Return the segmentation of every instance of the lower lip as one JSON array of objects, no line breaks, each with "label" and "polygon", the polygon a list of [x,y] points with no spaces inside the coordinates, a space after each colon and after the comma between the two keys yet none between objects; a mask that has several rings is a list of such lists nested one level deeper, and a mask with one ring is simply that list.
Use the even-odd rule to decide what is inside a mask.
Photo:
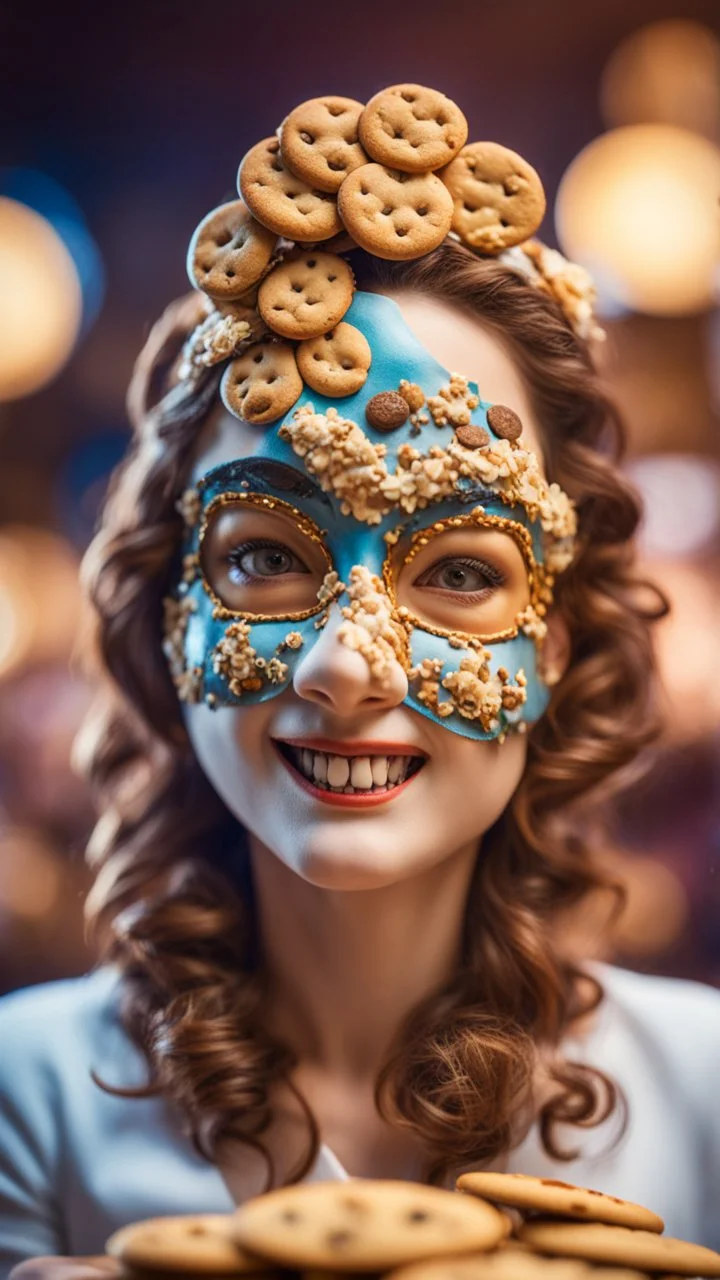
[{"label": "lower lip", "polygon": [[295,782],[312,797],[330,806],[360,809],[378,806],[392,800],[407,788],[422,771],[422,768],[403,782],[394,787],[390,791],[353,795],[330,792],[317,787],[296,770],[285,757],[274,742],[275,752]]}]

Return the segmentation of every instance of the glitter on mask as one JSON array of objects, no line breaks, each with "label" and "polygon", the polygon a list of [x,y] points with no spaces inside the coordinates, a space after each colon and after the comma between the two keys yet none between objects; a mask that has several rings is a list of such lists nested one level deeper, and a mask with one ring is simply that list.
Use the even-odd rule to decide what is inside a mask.
[{"label": "glitter on mask", "polygon": [[342,615],[347,620],[338,627],[337,638],[349,648],[362,654],[367,660],[372,678],[382,685],[389,683],[394,662],[398,662],[407,671],[410,665],[408,634],[395,615],[391,601],[380,578],[363,565],[352,566],[348,591],[351,604],[342,608]]}]

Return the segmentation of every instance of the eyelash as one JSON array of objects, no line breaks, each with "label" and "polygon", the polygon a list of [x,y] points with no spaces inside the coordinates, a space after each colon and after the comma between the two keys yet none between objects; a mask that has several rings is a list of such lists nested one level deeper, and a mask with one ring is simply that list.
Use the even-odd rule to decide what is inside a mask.
[{"label": "eyelash", "polygon": [[[505,585],[506,577],[504,573],[491,564],[473,557],[451,556],[449,555],[435,562],[422,574],[420,578],[426,578],[433,575],[446,565],[451,564],[458,564],[468,567],[485,575],[492,582],[493,586],[490,590]],[[433,588],[429,589],[449,592],[466,605],[476,604],[486,599],[488,594],[488,588],[473,592],[453,592],[451,588]],[[422,586],[427,584],[418,579],[415,585]]]},{"label": "eyelash", "polygon": [[[260,538],[248,540],[231,549],[226,558],[228,563],[238,568],[245,576],[248,583],[268,582],[268,576],[250,575],[241,566],[242,557],[249,551],[264,549],[278,550],[286,552],[295,558],[300,559],[284,544],[276,540]],[[444,566],[450,564],[460,564],[482,573],[497,587],[505,585],[506,579],[504,574],[493,565],[472,557],[446,556],[429,567],[421,576],[428,577],[437,572]],[[487,588],[473,592],[452,592],[452,588],[430,588],[436,590],[447,591],[461,598],[464,604],[475,604],[487,598]],[[417,579],[416,586],[426,585]]]},{"label": "eyelash", "polygon": [[250,551],[264,549],[277,550],[285,552],[295,559],[300,561],[300,557],[284,544],[276,540],[263,538],[248,540],[234,547],[227,553],[226,560],[229,565],[235,567],[243,573],[248,583],[252,584],[261,583],[265,584],[275,576],[279,578],[284,575],[254,575],[248,574],[241,564],[243,556]]}]

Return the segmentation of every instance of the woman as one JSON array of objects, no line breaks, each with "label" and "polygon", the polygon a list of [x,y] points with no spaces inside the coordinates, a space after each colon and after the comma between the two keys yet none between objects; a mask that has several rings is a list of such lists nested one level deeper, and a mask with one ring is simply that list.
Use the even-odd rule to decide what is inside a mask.
[{"label": "woman", "polygon": [[[349,254],[358,290],[346,318],[368,343],[371,360],[358,404],[403,383],[408,408],[401,426],[362,424],[352,398],[336,401],[361,452],[374,439],[378,483],[350,490],[317,444],[319,395],[305,388],[281,422],[260,426],[238,413],[230,371],[242,356],[188,371],[208,317],[195,294],[171,307],[150,335],[130,387],[134,443],[116,477],[86,567],[103,689],[77,753],[97,792],[101,815],[87,854],[95,875],[87,916],[103,960],[91,975],[6,997],[0,1010],[0,1258],[16,1279],[102,1275],[115,1264],[98,1257],[110,1232],[127,1222],[160,1214],[225,1211],[269,1186],[306,1178],[399,1177],[452,1185],[460,1170],[482,1166],[555,1176],[648,1204],[665,1218],[668,1232],[718,1246],[720,1133],[713,1078],[720,1045],[720,996],[701,985],[644,977],[577,959],[565,927],[575,907],[606,886],[586,817],[589,801],[617,789],[654,731],[649,622],[663,613],[663,599],[634,576],[631,541],[640,516],[636,499],[616,469],[622,429],[596,383],[588,348],[553,295],[512,268],[447,237],[431,252],[396,262],[356,248]],[[487,416],[526,462],[552,509],[543,565],[532,504],[457,485],[435,500],[405,501],[392,468],[400,438],[425,458],[454,432],[474,467],[489,439],[460,433],[493,405],[504,413]],[[447,387],[470,408],[470,423],[442,422],[437,397],[414,402],[412,388],[455,371]]]}]

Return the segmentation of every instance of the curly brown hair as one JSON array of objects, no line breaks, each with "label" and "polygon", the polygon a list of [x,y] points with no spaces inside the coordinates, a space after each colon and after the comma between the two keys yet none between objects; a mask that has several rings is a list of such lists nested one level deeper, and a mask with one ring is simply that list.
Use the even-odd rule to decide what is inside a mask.
[{"label": "curly brown hair", "polygon": [[[456,1167],[490,1160],[511,1146],[536,1118],[545,1150],[556,1159],[574,1157],[559,1144],[559,1124],[587,1127],[605,1119],[621,1102],[615,1084],[593,1068],[564,1058],[560,1044],[571,1023],[601,1003],[601,985],[560,949],[557,918],[605,883],[579,812],[590,797],[617,791],[656,730],[649,623],[667,610],[661,594],[634,574],[632,539],[641,514],[636,496],[615,465],[625,445],[618,415],[599,388],[588,350],[573,334],[557,304],[500,265],[448,240],[429,256],[409,263],[385,263],[360,252],[351,256],[359,287],[417,289],[462,307],[508,343],[528,388],[542,430],[548,474],[576,500],[579,517],[578,554],[557,584],[555,607],[569,627],[572,654],[547,711],[529,734],[525,773],[505,812],[483,837],[466,906],[460,967],[449,984],[416,1007],[400,1029],[376,1083],[376,1107],[385,1118],[423,1143],[426,1180],[439,1183]],[[214,792],[191,751],[161,647],[162,603],[175,574],[183,524],[175,504],[185,485],[200,427],[217,401],[218,369],[193,386],[171,380],[179,348],[198,318],[197,294],[174,303],[155,326],[137,363],[128,398],[135,439],[113,480],[99,531],[85,558],[85,579],[96,618],[92,645],[101,677],[97,703],[82,733],[79,755],[99,800],[100,817],[87,853],[95,878],[87,903],[87,922],[102,959],[118,966],[122,976],[122,1021],[150,1065],[148,1089],[122,1091],[129,1097],[159,1092],[177,1105],[198,1150],[211,1161],[220,1139],[234,1138],[259,1150],[267,1160],[269,1188],[276,1175],[262,1137],[271,1122],[273,1085],[289,1079],[296,1058],[263,1027],[264,970],[245,832]],[[301,1097],[309,1125],[306,1154],[288,1180],[303,1178],[317,1157],[321,1137],[309,1106]],[[549,1052],[552,1088],[545,1102],[532,1102],[539,1049]]]}]

